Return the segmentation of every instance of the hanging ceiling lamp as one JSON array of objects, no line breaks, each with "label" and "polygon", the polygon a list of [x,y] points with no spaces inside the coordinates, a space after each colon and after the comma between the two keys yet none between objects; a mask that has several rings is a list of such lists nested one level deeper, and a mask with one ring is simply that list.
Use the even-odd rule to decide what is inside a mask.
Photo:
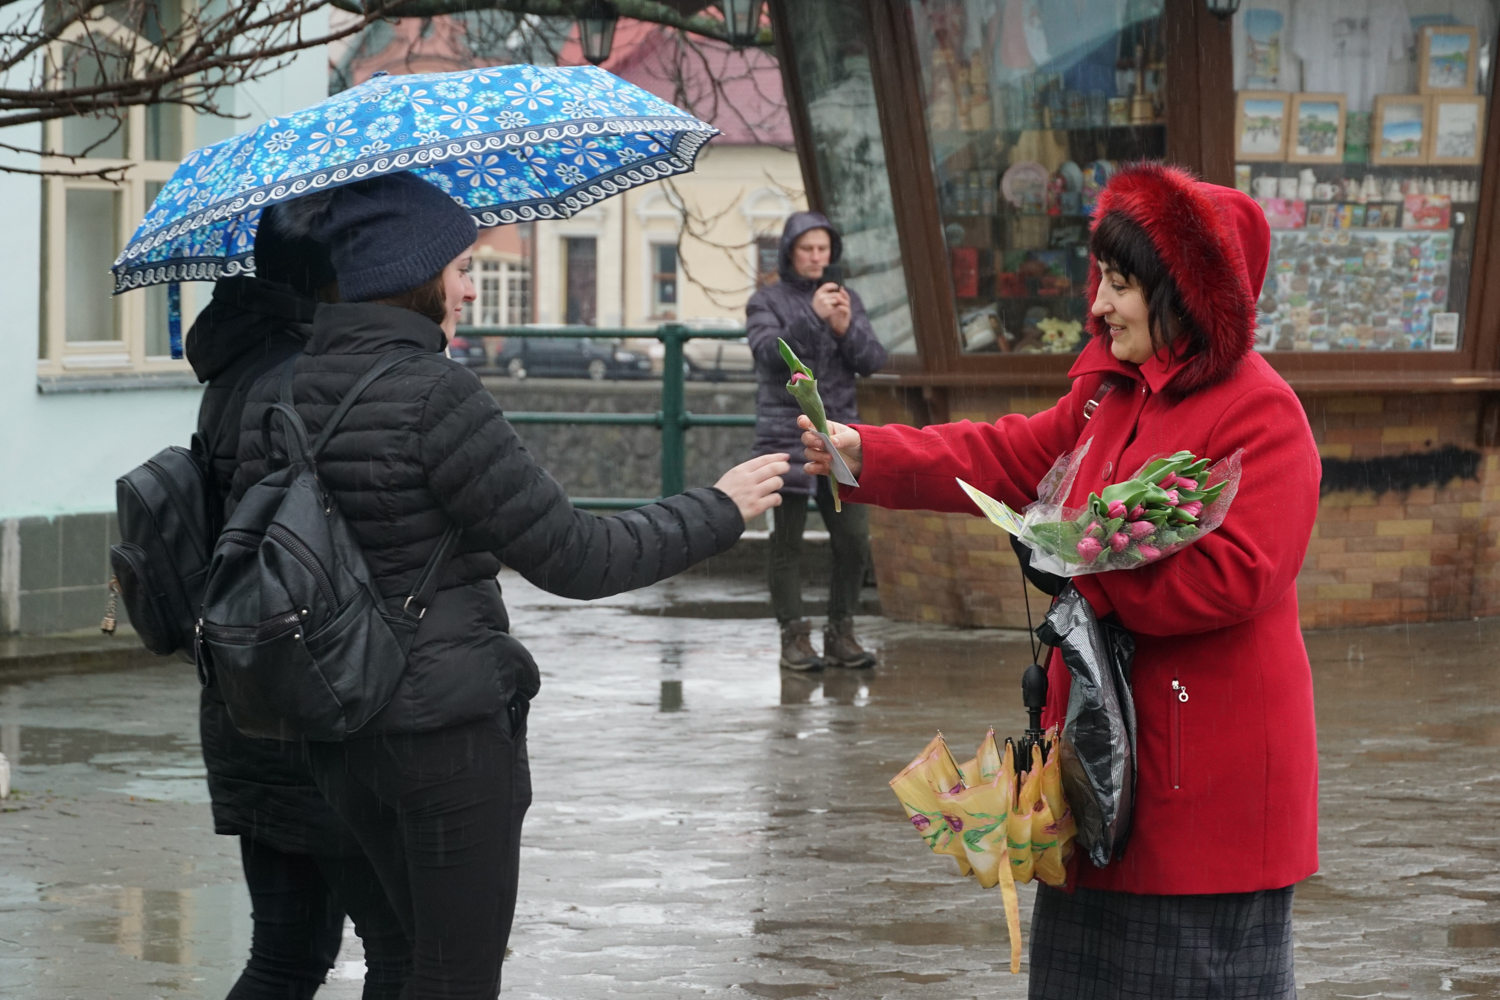
[{"label": "hanging ceiling lamp", "polygon": [[1205,0],[1206,8],[1221,21],[1227,21],[1236,13],[1240,6],[1240,0]]},{"label": "hanging ceiling lamp", "polygon": [[611,0],[587,0],[579,7],[577,16],[580,29],[580,38],[584,56],[590,64],[599,65],[608,59],[611,53],[614,32],[619,16],[619,10]]}]

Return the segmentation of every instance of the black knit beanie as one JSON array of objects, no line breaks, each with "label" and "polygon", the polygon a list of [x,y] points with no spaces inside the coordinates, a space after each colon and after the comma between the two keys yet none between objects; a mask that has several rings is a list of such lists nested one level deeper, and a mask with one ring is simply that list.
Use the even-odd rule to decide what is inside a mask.
[{"label": "black knit beanie", "polygon": [[467,211],[437,187],[408,172],[399,172],[349,184],[282,204],[276,226],[290,237],[305,233],[329,246],[341,298],[348,302],[369,301],[398,295],[423,285],[476,240],[476,223]]}]

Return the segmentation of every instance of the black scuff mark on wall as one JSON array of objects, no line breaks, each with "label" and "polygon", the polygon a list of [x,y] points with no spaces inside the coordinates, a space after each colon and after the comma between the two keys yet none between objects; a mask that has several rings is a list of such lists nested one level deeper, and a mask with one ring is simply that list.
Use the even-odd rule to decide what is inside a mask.
[{"label": "black scuff mark on wall", "polygon": [[1450,445],[1432,451],[1359,460],[1323,458],[1320,495],[1336,492],[1373,492],[1377,494],[1394,491],[1403,493],[1427,486],[1442,486],[1455,479],[1476,481],[1482,456],[1478,451]]}]

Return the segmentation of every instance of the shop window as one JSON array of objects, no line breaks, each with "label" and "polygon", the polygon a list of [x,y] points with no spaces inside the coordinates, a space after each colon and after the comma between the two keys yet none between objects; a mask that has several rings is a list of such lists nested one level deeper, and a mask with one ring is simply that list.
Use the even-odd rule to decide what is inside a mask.
[{"label": "shop window", "polygon": [[1236,186],[1257,198],[1273,228],[1269,274],[1259,303],[1257,349],[1264,351],[1456,351],[1464,341],[1496,20],[1494,0],[1370,0],[1352,5],[1346,0],[1249,0],[1234,19]]},{"label": "shop window", "polygon": [[667,319],[676,319],[678,315],[678,249],[676,244],[652,244],[651,257],[653,267],[652,282],[652,318]]},{"label": "shop window", "polygon": [[845,283],[860,295],[878,338],[891,353],[913,353],[917,350],[872,77],[870,42],[864,37],[865,7],[863,0],[799,0],[784,4],[784,15],[791,37],[809,40],[794,47],[794,66],[812,134],[812,156],[826,213],[843,234]]},{"label": "shop window", "polygon": [[597,307],[597,240],[593,237],[573,237],[564,239],[564,312],[566,325],[596,325]]},{"label": "shop window", "polygon": [[994,16],[995,5],[987,0],[908,0],[922,69],[923,98],[961,342],[964,351],[1030,354],[1078,352],[1085,338],[1088,221],[1098,190],[1120,163],[1166,155],[1165,43],[1160,4],[1145,0],[1083,0],[1078,4],[1020,2],[1005,5],[1006,16]]},{"label": "shop window", "polygon": [[775,283],[779,280],[779,266],[780,238],[775,236],[758,236],[755,241],[756,267],[756,289]]}]

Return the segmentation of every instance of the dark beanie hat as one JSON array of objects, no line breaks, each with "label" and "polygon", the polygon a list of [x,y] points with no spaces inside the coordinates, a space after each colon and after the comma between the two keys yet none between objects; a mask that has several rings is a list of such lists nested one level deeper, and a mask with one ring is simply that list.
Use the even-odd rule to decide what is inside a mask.
[{"label": "dark beanie hat", "polygon": [[278,213],[278,226],[287,236],[306,234],[328,245],[342,300],[350,302],[370,301],[400,294],[423,285],[476,240],[476,222],[466,210],[438,188],[409,172],[399,172],[349,184],[282,204]]}]

